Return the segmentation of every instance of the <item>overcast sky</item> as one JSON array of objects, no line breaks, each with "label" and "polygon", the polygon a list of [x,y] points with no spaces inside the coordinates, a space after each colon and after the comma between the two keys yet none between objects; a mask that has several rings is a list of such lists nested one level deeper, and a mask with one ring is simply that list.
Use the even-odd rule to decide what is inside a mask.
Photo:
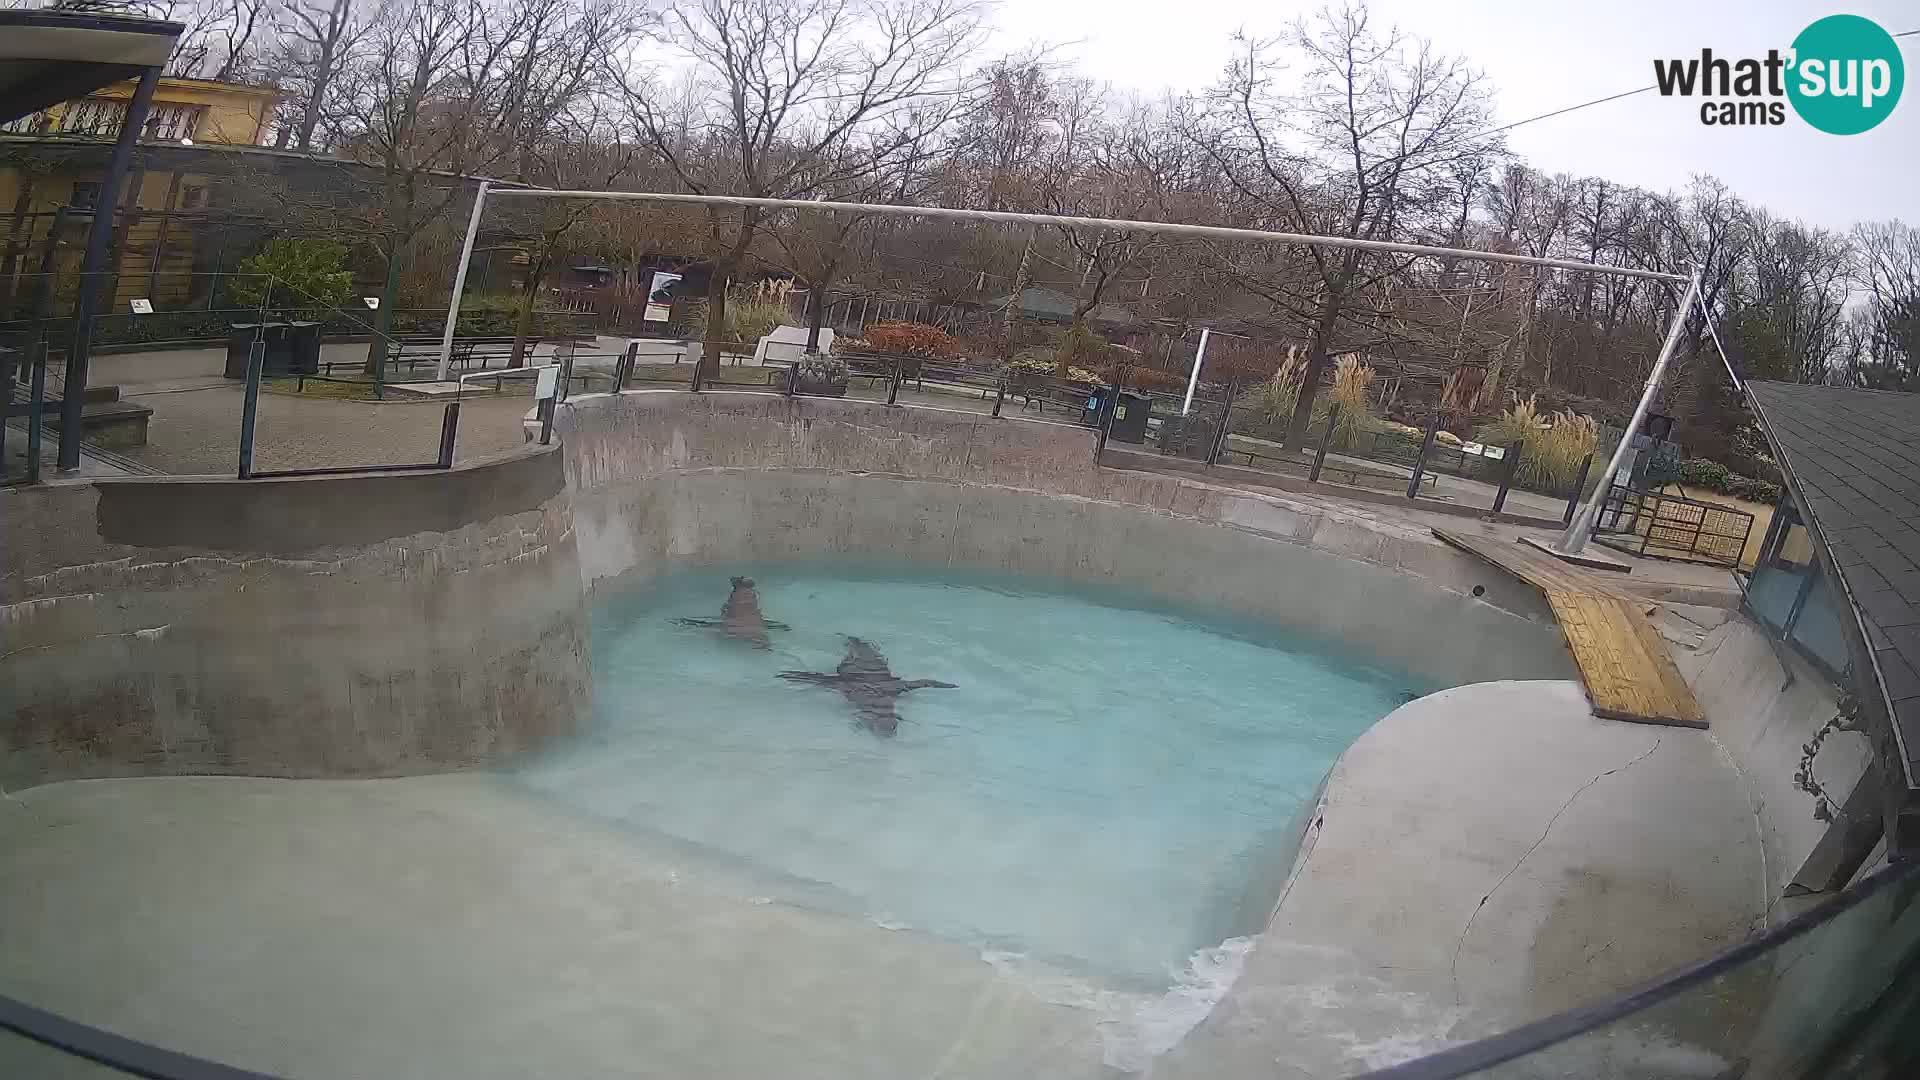
[{"label": "overcast sky", "polygon": [[[1869,133],[1845,137],[1822,134],[1790,114],[1784,127],[1707,127],[1698,122],[1699,99],[1663,98],[1653,92],[1526,125],[1509,133],[1509,146],[1536,167],[1666,190],[1683,187],[1693,173],[1714,173],[1744,197],[1785,215],[1839,229],[1860,220],[1898,217],[1920,224],[1920,36],[1903,39],[1908,85],[1894,114]],[[1470,60],[1494,85],[1501,124],[1653,83],[1653,59],[1697,55],[1703,46],[1730,57],[1763,56],[1769,47],[1784,49],[1807,23],[1842,11],[1871,17],[1892,34],[1920,28],[1920,1],[1906,0],[1621,0],[1573,3],[1536,0],[1375,0],[1369,6],[1376,27],[1396,26]],[[1146,93],[1198,90],[1212,83],[1230,51],[1229,36],[1238,28],[1263,36],[1319,9],[1319,0],[1006,0],[998,10],[999,47],[1008,51],[1028,42],[1064,43],[1061,53],[1092,78]]]}]

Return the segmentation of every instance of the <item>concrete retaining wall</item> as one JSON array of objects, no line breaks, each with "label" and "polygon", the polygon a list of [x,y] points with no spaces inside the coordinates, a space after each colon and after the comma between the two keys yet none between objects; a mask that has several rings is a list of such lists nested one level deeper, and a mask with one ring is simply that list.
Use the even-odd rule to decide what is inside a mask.
[{"label": "concrete retaining wall", "polygon": [[588,655],[578,565],[558,448],[538,448],[446,472],[245,481],[173,478],[97,480],[0,493],[0,785],[10,788],[83,777],[189,773],[355,777],[436,771],[488,762],[570,729],[588,705]]},{"label": "concrete retaining wall", "polygon": [[[1719,613],[1723,619],[1693,641],[1677,642],[1676,661],[1708,715],[1713,735],[1743,777],[1764,851],[1769,895],[1778,900],[1830,826],[1815,817],[1815,799],[1794,781],[1809,741],[1838,711],[1836,687],[1789,648],[1771,643],[1763,631],[1741,614]],[[1844,731],[1830,734],[1811,763],[1813,774],[1838,802],[1845,800],[1865,771],[1873,753],[1864,733]]]},{"label": "concrete retaining wall", "polygon": [[673,567],[834,558],[996,571],[1022,577],[1121,586],[1197,609],[1251,616],[1335,642],[1440,685],[1506,678],[1560,678],[1574,672],[1563,638],[1537,593],[1407,526],[1307,503],[1249,495],[1177,477],[1094,469],[1092,434],[1083,429],[927,409],[889,409],[872,403],[753,394],[644,392],[575,398],[555,420],[565,442],[582,571],[589,586],[644,580]]}]

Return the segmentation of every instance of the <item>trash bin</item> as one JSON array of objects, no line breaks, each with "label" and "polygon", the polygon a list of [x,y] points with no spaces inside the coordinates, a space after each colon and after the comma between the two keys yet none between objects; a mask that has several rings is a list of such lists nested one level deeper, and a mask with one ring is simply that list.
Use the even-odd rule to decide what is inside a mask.
[{"label": "trash bin", "polygon": [[288,369],[288,324],[279,322],[230,324],[224,376],[231,379],[246,379],[250,350],[257,337],[264,339],[265,347],[263,374],[285,374]]},{"label": "trash bin", "polygon": [[1122,392],[1118,397],[1108,439],[1137,444],[1145,441],[1152,401],[1150,397]]},{"label": "trash bin", "polygon": [[286,371],[291,374],[315,375],[319,373],[319,363],[321,340],[321,324],[316,321],[294,321],[287,325],[287,354]]}]

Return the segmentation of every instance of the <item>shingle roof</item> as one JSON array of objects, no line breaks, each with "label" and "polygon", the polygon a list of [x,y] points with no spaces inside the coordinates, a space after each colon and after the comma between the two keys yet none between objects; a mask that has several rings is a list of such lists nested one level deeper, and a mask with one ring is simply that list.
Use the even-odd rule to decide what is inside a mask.
[{"label": "shingle roof", "polygon": [[[1920,394],[1750,381],[1746,385],[1799,506],[1826,550],[1856,611],[1873,657],[1909,789],[1920,775]],[[1855,672],[1863,693],[1873,690],[1874,674]]]}]

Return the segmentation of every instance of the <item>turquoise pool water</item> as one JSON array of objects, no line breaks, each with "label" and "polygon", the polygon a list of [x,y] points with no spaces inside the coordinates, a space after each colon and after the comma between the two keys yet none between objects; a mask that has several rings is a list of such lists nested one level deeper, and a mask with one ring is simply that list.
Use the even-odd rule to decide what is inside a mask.
[{"label": "turquoise pool water", "polygon": [[[771,899],[825,906],[1142,989],[1167,985],[1197,951],[1261,928],[1292,861],[1300,813],[1340,750],[1415,689],[1405,677],[1259,630],[1000,581],[859,578],[808,567],[752,567],[674,576],[604,602],[594,618],[595,723],[591,731],[524,769],[519,778],[556,800],[735,868]],[[898,734],[879,738],[834,689],[776,678],[781,670],[834,671],[849,634],[873,644],[898,677],[955,683],[898,697]],[[674,619],[718,616],[731,572],[753,575],[765,618],[785,622],[765,651]]]}]

